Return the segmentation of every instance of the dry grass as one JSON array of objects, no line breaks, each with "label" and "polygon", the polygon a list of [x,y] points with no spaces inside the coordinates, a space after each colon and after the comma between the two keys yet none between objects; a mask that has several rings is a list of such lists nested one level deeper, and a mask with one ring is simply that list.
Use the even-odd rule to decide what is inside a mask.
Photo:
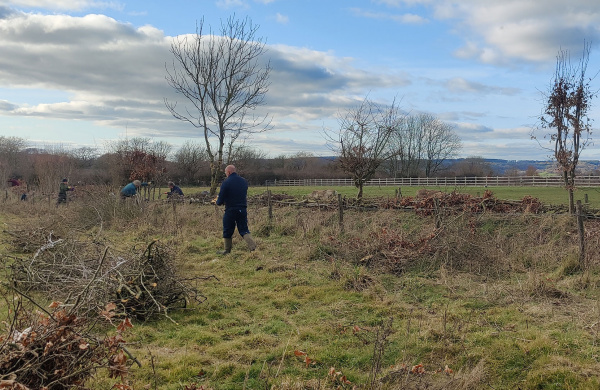
[{"label": "dry grass", "polygon": [[[141,250],[156,238],[174,254],[180,271],[189,276],[217,275],[201,287],[208,300],[188,311],[173,311],[171,320],[134,324],[130,348],[144,366],[134,371],[129,383],[136,388],[180,389],[193,384],[215,389],[368,389],[405,389],[546,388],[562,381],[574,388],[594,388],[600,353],[599,259],[600,225],[595,221],[586,221],[589,269],[582,273],[577,267],[576,226],[571,216],[464,214],[443,217],[438,229],[433,218],[395,210],[349,211],[344,214],[344,235],[340,234],[337,211],[291,207],[275,208],[273,220],[269,222],[265,205],[253,205],[249,208],[250,226],[259,249],[249,254],[243,241],[236,235],[232,254],[221,258],[214,253],[221,247],[221,210],[209,205],[153,202],[142,205],[115,203],[101,197],[91,204],[73,202],[63,209],[43,203],[26,206],[20,203],[2,204],[2,221],[20,234],[4,235],[2,255],[29,258],[46,242],[48,227],[57,236],[104,243],[120,251]],[[92,388],[109,388],[115,383],[100,372]],[[394,319],[384,343],[378,335],[384,320]]]}]

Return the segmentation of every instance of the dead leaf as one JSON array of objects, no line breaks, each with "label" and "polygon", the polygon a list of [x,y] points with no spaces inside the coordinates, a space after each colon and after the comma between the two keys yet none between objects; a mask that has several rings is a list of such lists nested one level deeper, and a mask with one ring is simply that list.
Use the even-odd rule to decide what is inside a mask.
[{"label": "dead leaf", "polygon": [[127,317],[117,326],[117,330],[121,332],[128,328],[133,328],[133,326],[129,318]]},{"label": "dead leaf", "polygon": [[417,375],[421,375],[425,373],[425,369],[423,365],[421,364],[417,364],[411,368],[411,373]]}]

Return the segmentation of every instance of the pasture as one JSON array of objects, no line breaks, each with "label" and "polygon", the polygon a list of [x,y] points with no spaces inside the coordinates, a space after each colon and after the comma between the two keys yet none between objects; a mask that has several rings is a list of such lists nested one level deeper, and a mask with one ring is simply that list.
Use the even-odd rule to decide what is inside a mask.
[{"label": "pasture", "polygon": [[[129,352],[126,375],[111,375],[111,371],[101,367],[84,383],[90,389],[279,389],[283,390],[368,389],[595,389],[600,387],[600,233],[600,223],[595,219],[586,220],[586,268],[579,269],[576,219],[570,215],[446,213],[438,227],[433,217],[402,210],[347,210],[344,215],[345,232],[340,232],[336,210],[288,206],[274,207],[271,221],[264,203],[249,204],[249,225],[259,249],[249,253],[240,237],[235,235],[233,253],[222,257],[215,254],[221,247],[221,209],[209,204],[157,202],[119,202],[100,190],[89,197],[80,197],[62,208],[48,202],[28,203],[6,200],[0,206],[3,227],[0,255],[5,266],[2,282],[11,281],[11,266],[20,261],[32,265],[51,234],[57,239],[104,248],[116,258],[141,255],[151,242],[159,243],[176,266],[172,271],[187,278],[196,277],[197,289],[207,299],[142,320],[132,319],[133,327],[122,334]],[[498,199],[520,200],[527,194],[550,204],[566,204],[566,192],[559,188],[506,187],[490,189]],[[42,307],[66,299],[32,287],[26,293]],[[365,187],[366,198],[395,197],[394,187]],[[297,187],[272,187],[272,193],[284,193],[301,198],[317,188]],[[600,209],[600,194],[594,189],[578,189],[576,199],[588,193],[589,209]],[[95,251],[69,249],[65,258],[101,258]],[[2,283],[4,317],[15,293],[8,283]],[[96,318],[98,337],[115,335],[115,327]],[[483,188],[439,189],[448,192],[483,193]],[[53,260],[63,253],[59,245],[45,250]],[[349,198],[355,195],[354,187],[340,187],[335,189]],[[417,188],[402,188],[402,196],[414,196]],[[251,188],[251,196],[265,192],[264,187]],[[184,187],[186,195],[203,189]],[[58,295],[69,285],[52,290]],[[109,291],[108,298],[116,300],[116,295]],[[23,300],[32,312],[38,310]]]}]

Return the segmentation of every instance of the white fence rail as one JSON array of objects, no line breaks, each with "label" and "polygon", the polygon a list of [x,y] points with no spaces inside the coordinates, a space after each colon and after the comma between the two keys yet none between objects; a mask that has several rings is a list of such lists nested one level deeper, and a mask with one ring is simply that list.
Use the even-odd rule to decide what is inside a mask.
[{"label": "white fence rail", "polygon": [[[454,187],[467,186],[479,186],[483,187],[500,186],[535,186],[558,187],[564,185],[562,177],[556,176],[550,176],[546,177],[538,176],[504,177],[447,177],[425,178],[389,178],[373,179],[364,184],[367,186],[450,186]],[[266,186],[354,186],[352,179],[300,179],[298,180],[282,180],[266,181]],[[575,180],[576,187],[600,187],[600,176],[578,176]]]}]

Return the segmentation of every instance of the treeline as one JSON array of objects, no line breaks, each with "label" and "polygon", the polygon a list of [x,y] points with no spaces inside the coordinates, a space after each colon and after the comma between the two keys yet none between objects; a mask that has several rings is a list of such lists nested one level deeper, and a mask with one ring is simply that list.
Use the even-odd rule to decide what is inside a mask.
[{"label": "treeline", "polygon": [[[107,143],[103,154],[97,149],[87,147],[71,148],[60,146],[30,147],[24,138],[0,136],[0,176],[2,187],[11,186],[17,181],[24,182],[29,186],[45,193],[55,192],[58,184],[63,178],[68,178],[71,184],[97,184],[121,186],[133,180],[151,181],[165,184],[170,180],[185,186],[209,186],[211,178],[210,163],[205,150],[200,143],[189,141],[176,150],[168,143],[162,141],[156,142],[149,138],[135,138]],[[347,176],[336,167],[335,158],[320,158],[308,153],[299,153],[270,158],[262,151],[244,145],[230,149],[225,161],[236,165],[238,169],[252,185],[262,185],[266,180],[296,179],[317,177],[322,178],[342,178]]]},{"label": "treeline", "polygon": [[[10,179],[17,179],[44,192],[55,192],[58,183],[65,177],[73,184],[99,184],[121,186],[135,179],[165,183],[170,180],[185,186],[208,186],[210,182],[210,165],[205,150],[200,143],[188,141],[176,150],[168,143],[162,141],[156,142],[149,138],[135,138],[107,143],[104,154],[90,147],[68,148],[57,146],[33,148],[22,138],[0,136],[0,177],[4,186],[11,186]],[[251,185],[262,185],[267,180],[274,180],[318,178],[345,178],[349,176],[341,170],[335,157],[318,157],[308,152],[303,152],[269,158],[266,153],[246,145],[230,149],[225,159],[226,163],[234,164]],[[490,164],[480,157],[473,157],[447,163],[436,171],[436,176],[488,176],[497,175]],[[389,166],[382,166],[375,177],[392,177]],[[419,165],[412,162],[411,177],[425,176],[425,169],[413,169]],[[406,176],[400,169],[394,172],[396,177]],[[535,168],[526,170],[528,175],[535,174]]]}]

